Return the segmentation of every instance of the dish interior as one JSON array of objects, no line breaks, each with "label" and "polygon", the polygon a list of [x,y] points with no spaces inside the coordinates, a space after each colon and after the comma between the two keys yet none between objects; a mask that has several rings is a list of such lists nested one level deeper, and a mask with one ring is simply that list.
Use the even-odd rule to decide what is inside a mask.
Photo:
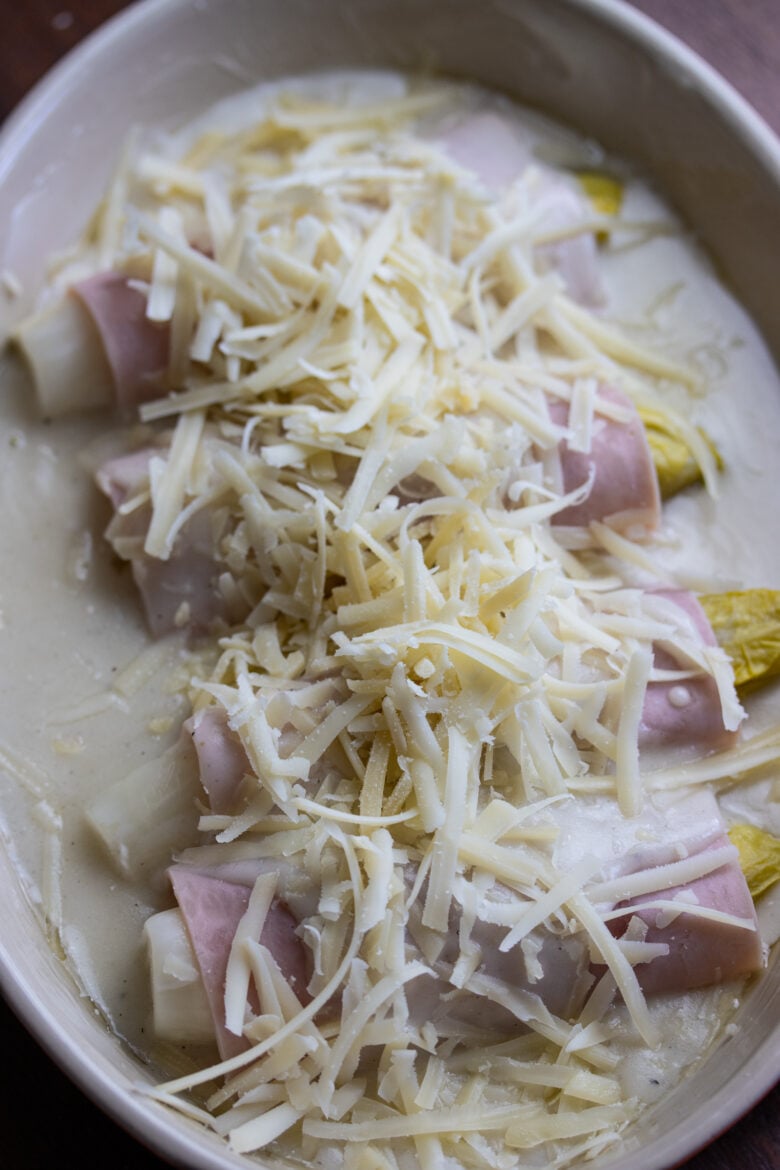
[{"label": "dish interior", "polygon": [[[703,236],[772,340],[778,340],[767,306],[763,242],[780,212],[778,192],[749,149],[709,113],[708,101],[695,91],[687,104],[651,50],[631,44],[630,52],[612,56],[625,38],[620,26],[594,23],[589,5],[492,5],[478,13],[468,4],[397,5],[370,3],[355,22],[340,5],[278,5],[274,20],[262,25],[252,5],[237,5],[228,31],[221,6],[152,5],[127,15],[121,43],[112,31],[83,51],[82,63],[56,73],[36,102],[7,129],[0,201],[8,225],[1,264],[22,278],[23,295],[4,306],[8,326],[26,311],[50,255],[77,235],[105,180],[118,136],[130,119],[172,125],[253,79],[348,63],[415,66],[432,54],[435,66],[455,75],[473,77],[587,128],[613,148],[655,171]],[[184,1123],[126,1093],[139,1074],[135,1061],[117,1052],[100,1019],[76,995],[30,922],[38,919],[16,887],[16,908],[7,938],[6,985],[13,1002],[80,1082],[138,1134],[148,1131],[147,1110],[151,1113],[152,1140],[165,1144],[169,1124],[194,1166],[244,1164],[211,1138],[199,1146]],[[780,1027],[780,989],[774,967],[745,1003],[717,1054],[671,1098],[644,1116],[618,1160],[625,1168],[668,1165],[680,1147],[679,1129],[686,1128],[685,1150],[692,1150],[771,1081],[772,1054]],[[104,609],[85,615],[79,589],[66,587],[57,594],[57,623],[37,622],[34,608],[7,632],[10,660],[26,663],[15,681],[31,702],[62,713],[63,741],[73,697],[62,688],[72,669],[72,629],[87,624],[78,655],[78,698],[88,699],[97,659],[105,670],[128,660],[144,636],[141,627],[116,620],[129,597],[103,567],[113,591]],[[46,547],[36,545],[14,571],[31,576],[48,573],[53,554],[67,564],[75,536],[53,514]],[[30,773],[11,755],[4,770],[15,782],[21,769],[36,799],[46,796],[45,762],[49,748],[39,728],[27,729],[41,764]],[[615,94],[629,88],[632,68],[648,106],[639,137],[616,114]],[[141,761],[145,747],[128,733],[119,714],[100,719],[106,746],[120,744],[125,765]],[[24,381],[9,369],[9,434],[32,433]],[[752,211],[725,240],[719,233],[725,191],[749,201]],[[676,136],[664,135],[665,158],[657,157],[658,128],[672,109],[675,113]],[[107,103],[96,111],[83,75],[88,70],[94,87],[106,82]],[[83,485],[73,480],[63,515],[83,509]],[[47,435],[41,427],[33,439],[41,451],[37,475],[47,476]],[[14,849],[24,866],[34,865],[27,841],[16,839]],[[705,183],[712,157],[719,157],[719,183]],[[54,668],[42,685],[36,665],[45,657]],[[57,442],[82,442],[80,430],[66,430]],[[704,115],[707,131],[691,139],[691,126]],[[22,501],[14,509],[14,524],[26,524]],[[180,47],[174,55],[168,47],[174,26]],[[737,1076],[745,1088],[735,1097],[729,1087]],[[309,33],[303,41],[291,34],[304,23]],[[64,1020],[53,1040],[51,1016]],[[603,84],[605,60],[609,60],[609,94]],[[118,53],[130,66],[115,74]],[[13,742],[12,728],[3,728],[2,743]],[[10,526],[11,548],[19,534]],[[160,697],[149,695],[150,710]]]}]

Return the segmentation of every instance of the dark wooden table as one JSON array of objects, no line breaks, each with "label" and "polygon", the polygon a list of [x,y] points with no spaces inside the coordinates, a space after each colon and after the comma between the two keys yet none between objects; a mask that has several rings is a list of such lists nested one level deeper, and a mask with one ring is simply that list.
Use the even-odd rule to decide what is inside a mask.
[{"label": "dark wooden table", "polygon": [[[106,1166],[113,1170],[163,1170],[164,1163],[123,1133],[96,1108],[49,1062],[6,1006],[0,1000],[0,1050],[3,1056],[0,1099],[0,1167],[4,1170],[45,1170],[57,1166]],[[633,4],[690,44],[733,83],[774,128],[780,133],[780,0],[633,0]],[[127,5],[119,0],[0,0],[0,119],[4,118],[45,71],[94,28]],[[780,1087],[718,1141],[686,1163],[686,1170],[780,1170]]]}]

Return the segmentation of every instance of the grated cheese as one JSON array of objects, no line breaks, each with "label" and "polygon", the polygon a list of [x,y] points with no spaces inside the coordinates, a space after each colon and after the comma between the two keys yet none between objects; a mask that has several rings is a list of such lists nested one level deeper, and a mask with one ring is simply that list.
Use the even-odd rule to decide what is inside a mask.
[{"label": "grated cheese", "polygon": [[616,738],[616,770],[618,801],[622,814],[627,817],[639,815],[642,807],[642,785],[639,762],[638,733],[652,661],[652,650],[646,646],[631,655],[626,668],[621,713]]},{"label": "grated cheese", "polygon": [[225,1020],[227,1029],[237,1035],[243,1034],[245,1005],[247,1000],[251,975],[249,964],[244,948],[248,941],[260,938],[276,887],[276,874],[265,874],[258,877],[253,888],[247,909],[238,925],[230,948],[225,981]]},{"label": "grated cheese", "polygon": [[[557,852],[570,806],[602,800],[610,827],[665,814],[659,794],[754,772],[780,757],[776,730],[696,761],[648,769],[639,745],[648,688],[658,682],[713,679],[725,730],[736,731],[743,718],[728,660],[644,587],[675,583],[646,532],[617,532],[605,522],[555,528],[556,515],[591,498],[598,469],[565,492],[562,448],[588,456],[603,420],[626,423],[634,414],[600,391],[615,384],[643,409],[669,414],[715,496],[718,465],[696,429],[672,403],[700,390],[699,374],[573,300],[549,252],[616,227],[585,208],[566,223],[546,217],[543,183],[568,181],[531,165],[500,193],[447,153],[447,116],[467,117],[459,89],[397,79],[389,100],[328,102],[282,88],[258,105],[255,123],[125,153],[98,225],[99,254],[132,271],[150,320],[170,323],[169,393],[139,408],[155,439],[147,476],[116,509],[132,554],[174,566],[194,527],[208,531],[223,614],[210,632],[213,653],[188,680],[192,708],[216,711],[248,763],[234,807],[199,808],[204,844],[184,852],[179,863],[239,875],[253,889],[230,948],[224,991],[224,1023],[250,1046],[235,1057],[171,1079],[153,1094],[213,1126],[237,1153],[316,1155],[316,1142],[331,1143],[348,1170],[437,1170],[450,1165],[514,1168],[537,1145],[549,1166],[603,1148],[637,1111],[623,1091],[611,1042],[620,1027],[652,1048],[659,1036],[640,981],[642,966],[668,954],[666,944],[648,944],[636,918],[619,940],[607,924],[631,912],[614,904],[640,895],[665,924],[681,913],[726,927],[755,929],[748,920],[662,894],[733,862],[734,850],[714,848],[620,877],[588,841],[563,865]],[[550,942],[608,969],[564,1019],[545,1006]],[[305,996],[261,935],[277,899],[299,920],[295,936],[312,962]],[[129,797],[125,788],[91,811],[100,833],[128,854],[120,824]],[[113,694],[120,703],[137,692],[166,657],[152,652],[119,673]],[[222,1077],[205,1111],[178,1096]],[[61,915],[52,849],[48,895],[55,924]],[[679,671],[656,669],[654,651],[674,648]],[[126,872],[145,861],[135,832]],[[421,1012],[419,1001],[433,980],[435,1007]],[[463,1022],[464,1004],[495,1025]],[[496,1045],[490,1036],[508,1027],[524,1032]],[[193,617],[193,598],[177,610],[181,626]],[[569,404],[567,426],[553,422],[558,403]]]}]

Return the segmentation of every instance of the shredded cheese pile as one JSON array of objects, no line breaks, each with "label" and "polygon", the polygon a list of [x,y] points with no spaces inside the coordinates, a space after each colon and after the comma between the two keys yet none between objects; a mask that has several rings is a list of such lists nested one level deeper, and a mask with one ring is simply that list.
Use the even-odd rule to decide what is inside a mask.
[{"label": "shredded cheese pile", "polygon": [[[639,1035],[651,1046],[656,1034],[633,967],[653,957],[639,930],[614,938],[598,905],[609,898],[592,855],[565,873],[553,863],[556,805],[596,795],[611,799],[624,817],[640,814],[648,797],[636,737],[655,644],[672,646],[689,671],[716,678],[727,728],[742,719],[727,659],[702,643],[682,610],[639,587],[647,578],[662,579],[651,550],[597,522],[585,530],[550,527],[554,514],[586,497],[590,484],[562,492],[559,442],[588,451],[595,418],[622,414],[597,391],[606,382],[652,409],[660,381],[695,384],[692,371],[634,342],[567,296],[560,276],[538,264],[539,232],[533,165],[499,198],[451,160],[427,128],[459,105],[458,90],[411,83],[406,95],[374,105],[326,105],[279,90],[250,128],[201,136],[179,157],[130,151],[92,229],[95,255],[134,274],[153,320],[171,323],[170,394],[141,408],[158,444],[146,489],[122,510],[152,504],[145,553],[166,560],[187,523],[206,514],[224,570],[219,585],[236,623],[221,636],[215,669],[190,685],[194,710],[216,704],[240,738],[254,771],[240,814],[203,814],[199,864],[262,858],[299,868],[319,892],[305,938],[315,958],[310,1002],[299,1001],[259,936],[275,887],[266,872],[258,880],[231,955],[226,992],[227,1018],[252,1041],[247,1053],[163,1085],[157,1093],[227,1135],[234,1150],[281,1149],[326,1165],[330,1149],[351,1169],[525,1166],[537,1146],[551,1168],[601,1151],[637,1112],[621,1093],[606,1022],[618,990]],[[520,947],[529,971],[539,966],[538,928],[583,942],[604,971],[576,1021],[555,1017],[538,997],[482,972],[473,927],[481,918],[507,928],[502,951]],[[499,1005],[526,1028],[512,1040],[474,1048],[411,1014],[407,995],[454,928],[458,937],[450,990]],[[674,417],[711,487],[717,471],[713,453],[692,423]],[[705,854],[680,863],[680,881],[715,867],[720,857]],[[569,428],[550,421],[553,401],[571,403]],[[208,1083],[213,1091],[198,1107],[177,1095]],[[262,1015],[244,1009],[250,980],[260,992]],[[608,217],[594,216],[579,230],[610,231]],[[412,922],[417,954],[407,955]]]}]

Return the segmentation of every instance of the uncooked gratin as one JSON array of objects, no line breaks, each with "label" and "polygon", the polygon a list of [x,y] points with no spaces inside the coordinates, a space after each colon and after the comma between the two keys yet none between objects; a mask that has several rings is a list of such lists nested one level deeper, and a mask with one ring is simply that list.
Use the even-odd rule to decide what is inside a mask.
[{"label": "uncooked gratin", "polygon": [[[9,650],[27,664],[2,721],[5,820],[54,947],[122,1041],[160,1074],[153,1094],[267,1165],[373,1169],[570,1166],[613,1147],[643,1108],[671,1090],[719,1041],[780,932],[780,741],[774,679],[780,668],[780,560],[770,532],[772,436],[780,432],[779,379],[757,333],[663,201],[626,166],[594,144],[477,87],[392,74],[352,73],[270,84],[230,100],[174,134],[140,129],[125,142],[111,185],[82,238],[53,261],[36,312],[16,328],[41,421],[10,411],[3,424],[15,502],[2,532]],[[43,511],[51,530],[20,562],[12,550]],[[58,607],[40,615],[31,579],[56,580]]]}]

